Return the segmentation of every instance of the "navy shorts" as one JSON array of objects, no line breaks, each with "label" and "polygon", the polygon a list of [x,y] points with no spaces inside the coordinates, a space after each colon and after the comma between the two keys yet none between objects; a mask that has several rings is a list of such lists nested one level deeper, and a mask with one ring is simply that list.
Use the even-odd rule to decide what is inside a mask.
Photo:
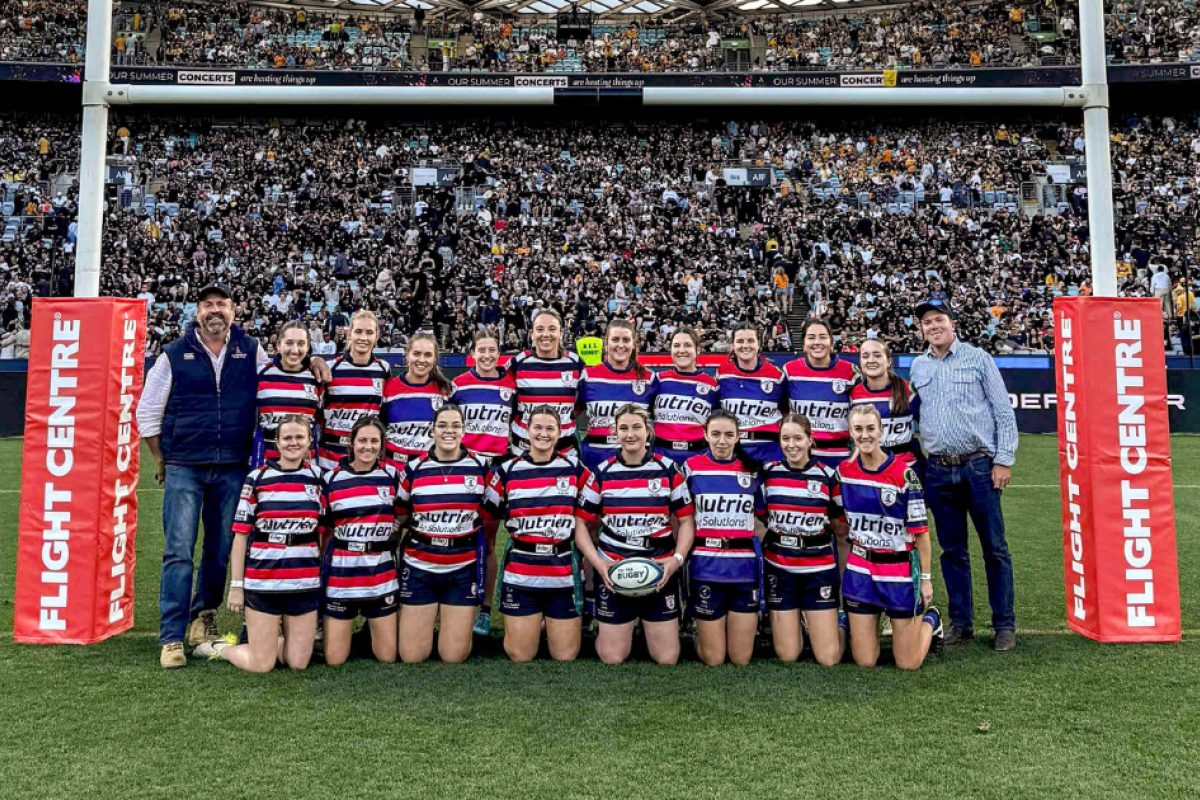
[{"label": "navy shorts", "polygon": [[278,616],[301,616],[315,611],[321,606],[321,593],[318,589],[298,592],[276,592],[248,591],[244,592],[245,607],[260,613]]},{"label": "navy shorts", "polygon": [[399,607],[397,594],[390,594],[373,598],[357,599],[325,598],[323,615],[329,618],[341,620],[353,620],[360,615],[367,619],[372,619],[384,617],[397,613]]},{"label": "navy shorts", "polygon": [[574,588],[550,589],[531,589],[504,582],[501,588],[500,610],[504,615],[517,617],[541,614],[551,619],[574,619],[580,617],[575,605]]},{"label": "navy shorts", "polygon": [[843,603],[847,614],[875,615],[887,614],[890,619],[909,619],[922,615],[925,609],[920,602],[916,608],[909,608],[901,610],[893,609],[887,609],[882,606],[846,598]]},{"label": "navy shorts", "polygon": [[692,581],[689,602],[694,617],[699,620],[708,621],[721,620],[729,612],[758,614],[760,608],[758,582],[725,583]]},{"label": "navy shorts", "polygon": [[610,590],[602,582],[598,582],[595,616],[596,620],[601,623],[618,625],[631,622],[639,618],[646,622],[660,622],[678,619],[681,614],[681,604],[678,573],[675,573],[662,590],[642,597],[630,598]]},{"label": "navy shorts", "polygon": [[454,606],[475,606],[479,604],[477,593],[477,574],[474,565],[446,573],[436,573],[407,565],[401,567],[400,599],[403,604],[415,606],[435,604]]},{"label": "navy shorts", "polygon": [[799,609],[809,611],[838,609],[840,604],[839,579],[837,567],[809,573],[793,573],[781,569],[768,562],[765,566],[764,584],[766,605],[769,611],[790,611]]}]

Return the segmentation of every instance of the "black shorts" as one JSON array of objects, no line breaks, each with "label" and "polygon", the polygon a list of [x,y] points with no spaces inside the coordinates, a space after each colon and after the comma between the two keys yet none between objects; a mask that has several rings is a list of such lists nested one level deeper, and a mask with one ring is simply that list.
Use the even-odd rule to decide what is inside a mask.
[{"label": "black shorts", "polygon": [[758,582],[725,583],[692,581],[690,589],[689,601],[692,614],[697,620],[712,621],[723,619],[729,612],[758,614],[760,608]]},{"label": "black shorts", "polygon": [[332,619],[345,620],[353,620],[360,615],[367,619],[372,619],[384,617],[398,612],[398,594],[389,594],[373,598],[357,599],[325,598],[323,615]]},{"label": "black shorts", "polygon": [[574,619],[580,616],[576,608],[573,588],[551,589],[531,589],[503,582],[501,589],[500,611],[505,615],[518,617],[542,614],[551,619]]},{"label": "black shorts", "polygon": [[639,618],[645,622],[660,622],[678,619],[681,614],[681,603],[678,573],[675,573],[662,590],[642,597],[631,598],[612,591],[600,581],[597,587],[595,618],[600,623],[619,625],[631,622]]},{"label": "black shorts", "polygon": [[765,567],[764,583],[766,607],[771,611],[809,610],[813,611],[837,609],[840,604],[840,583],[837,567],[809,573],[792,573],[767,563]]},{"label": "black shorts", "polygon": [[897,610],[893,609],[886,609],[881,606],[845,598],[844,607],[848,614],[869,615],[876,615],[887,614],[890,619],[909,619],[921,616],[924,612],[923,604],[919,603],[916,609]]},{"label": "black shorts", "polygon": [[448,573],[436,573],[408,565],[401,566],[400,599],[403,604],[415,606],[437,604],[453,606],[476,606],[480,604],[477,595],[477,574],[474,564]]},{"label": "black shorts", "polygon": [[245,607],[260,613],[278,616],[300,616],[316,611],[321,605],[321,590],[310,590],[298,592],[274,592],[248,591],[244,592]]}]

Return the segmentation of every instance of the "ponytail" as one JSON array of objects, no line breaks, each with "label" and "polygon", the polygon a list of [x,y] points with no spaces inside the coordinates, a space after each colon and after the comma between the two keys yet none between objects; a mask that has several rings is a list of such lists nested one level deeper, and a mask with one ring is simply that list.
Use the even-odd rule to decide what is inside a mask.
[{"label": "ponytail", "polygon": [[[440,348],[436,337],[428,333],[416,333],[411,338],[408,344],[409,348],[415,341],[427,341],[432,344],[434,351],[434,363],[430,372],[430,378],[443,397],[448,397],[453,389],[453,383],[445,376],[440,367]],[[407,359],[407,347],[406,349],[406,361]]]},{"label": "ponytail", "polygon": [[906,381],[893,371],[889,370],[891,389],[890,409],[892,415],[900,416],[904,416],[908,414],[910,410],[910,405],[909,388]]}]

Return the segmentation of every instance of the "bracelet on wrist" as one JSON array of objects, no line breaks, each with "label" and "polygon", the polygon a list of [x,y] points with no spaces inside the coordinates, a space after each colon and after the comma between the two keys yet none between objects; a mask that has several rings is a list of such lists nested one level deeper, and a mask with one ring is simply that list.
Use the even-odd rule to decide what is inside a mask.
[{"label": "bracelet on wrist", "polygon": [[244,589],[244,580],[231,580],[229,585],[231,589]]},{"label": "bracelet on wrist", "polygon": [[927,573],[921,573],[920,575],[920,579],[923,580],[931,580],[932,578],[931,574]]},{"label": "bracelet on wrist", "polygon": [[685,563],[685,556],[677,552],[676,552],[671,555],[678,563],[682,567]]}]

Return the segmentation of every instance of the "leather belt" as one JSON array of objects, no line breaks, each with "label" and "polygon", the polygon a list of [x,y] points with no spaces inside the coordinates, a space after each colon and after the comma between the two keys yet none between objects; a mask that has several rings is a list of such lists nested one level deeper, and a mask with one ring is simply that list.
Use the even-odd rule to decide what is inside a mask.
[{"label": "leather belt", "polygon": [[991,454],[985,451],[979,450],[970,453],[961,455],[931,454],[929,458],[931,462],[944,466],[959,466],[968,462],[982,458],[990,458]]}]

